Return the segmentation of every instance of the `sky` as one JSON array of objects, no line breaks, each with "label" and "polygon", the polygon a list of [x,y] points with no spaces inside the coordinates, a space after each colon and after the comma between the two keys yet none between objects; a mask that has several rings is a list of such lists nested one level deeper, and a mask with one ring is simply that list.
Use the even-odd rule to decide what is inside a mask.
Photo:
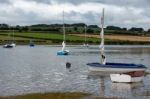
[{"label": "sky", "polygon": [[111,25],[116,26],[129,28],[134,27],[141,27],[145,29],[149,29],[150,27],[150,12],[149,14],[150,8],[150,0],[0,0],[0,23],[5,23],[11,25],[23,25],[44,24],[49,24],[62,23],[63,15],[63,10],[64,12],[64,19],[65,23],[71,24],[74,23],[85,23],[89,25],[94,24],[99,25],[100,27],[101,22],[100,18],[102,13],[102,8],[106,9],[105,10],[105,26]]}]

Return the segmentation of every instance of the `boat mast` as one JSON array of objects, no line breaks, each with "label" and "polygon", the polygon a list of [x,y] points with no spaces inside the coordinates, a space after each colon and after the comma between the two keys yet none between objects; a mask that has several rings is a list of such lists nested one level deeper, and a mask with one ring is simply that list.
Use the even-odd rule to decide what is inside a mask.
[{"label": "boat mast", "polygon": [[84,28],[85,30],[85,34],[84,37],[85,35],[84,41],[85,39],[85,45],[87,40],[86,39],[86,24]]},{"label": "boat mast", "polygon": [[14,26],[13,28],[13,44],[14,42]]},{"label": "boat mast", "polygon": [[100,49],[101,57],[101,64],[105,64],[106,62],[106,60],[104,52],[104,7],[102,11],[101,22],[101,31],[100,35],[101,39]]},{"label": "boat mast", "polygon": [[63,38],[62,47],[62,51],[66,50],[65,49],[66,44],[65,43],[65,38],[66,40],[65,35],[65,30],[64,17],[64,9],[63,11]]},{"label": "boat mast", "polygon": [[66,40],[65,35],[65,29],[64,16],[64,9],[63,12],[63,39],[65,43],[65,38]]}]

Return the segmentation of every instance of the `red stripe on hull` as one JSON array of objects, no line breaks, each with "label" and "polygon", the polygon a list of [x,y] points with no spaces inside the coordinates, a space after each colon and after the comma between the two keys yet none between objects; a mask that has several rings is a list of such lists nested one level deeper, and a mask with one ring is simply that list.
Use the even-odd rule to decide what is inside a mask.
[{"label": "red stripe on hull", "polygon": [[132,77],[139,77],[144,76],[145,71],[132,71],[134,72],[123,73],[129,75]]}]

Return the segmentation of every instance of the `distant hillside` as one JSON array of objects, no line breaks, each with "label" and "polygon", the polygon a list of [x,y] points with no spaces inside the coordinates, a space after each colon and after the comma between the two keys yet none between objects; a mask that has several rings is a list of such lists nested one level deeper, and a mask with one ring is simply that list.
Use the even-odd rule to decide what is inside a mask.
[{"label": "distant hillside", "polygon": [[[3,32],[8,32],[14,30],[18,32],[40,32],[53,33],[51,32],[56,33],[62,33],[62,26],[64,25],[60,24],[38,24],[27,26],[22,26],[18,25],[14,26],[10,26],[6,24],[0,24],[0,31]],[[84,23],[76,23],[74,24],[65,24],[66,32],[70,34],[83,34],[85,32],[85,28],[86,28],[86,32],[89,34],[99,34],[100,30],[100,29],[101,28],[96,25],[87,25]],[[126,35],[141,35],[150,36],[150,30],[149,28],[146,32],[143,28],[139,28],[133,27],[129,29],[125,28],[123,28],[116,26],[107,26],[105,29],[105,33],[108,34],[118,34],[123,35],[121,34]]]}]

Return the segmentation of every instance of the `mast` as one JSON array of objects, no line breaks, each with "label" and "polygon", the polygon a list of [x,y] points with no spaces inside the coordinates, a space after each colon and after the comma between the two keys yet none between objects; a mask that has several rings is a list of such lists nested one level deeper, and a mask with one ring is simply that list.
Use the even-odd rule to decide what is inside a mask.
[{"label": "mast", "polygon": [[64,17],[64,9],[63,11],[63,38],[62,47],[62,51],[66,50],[65,49],[66,44],[65,43],[65,38],[66,40],[65,35],[65,30]]},{"label": "mast", "polygon": [[84,41],[85,39],[85,45],[86,43],[86,26],[84,27],[85,31],[85,35],[83,36],[85,36]]},{"label": "mast", "polygon": [[106,60],[104,52],[104,7],[102,11],[101,22],[101,31],[100,35],[101,39],[100,49],[101,59],[101,64],[105,64],[106,62]]},{"label": "mast", "polygon": [[64,43],[66,38],[65,37],[65,29],[64,16],[64,9],[63,12],[63,39]]},{"label": "mast", "polygon": [[13,29],[13,44],[14,42],[14,27]]}]

